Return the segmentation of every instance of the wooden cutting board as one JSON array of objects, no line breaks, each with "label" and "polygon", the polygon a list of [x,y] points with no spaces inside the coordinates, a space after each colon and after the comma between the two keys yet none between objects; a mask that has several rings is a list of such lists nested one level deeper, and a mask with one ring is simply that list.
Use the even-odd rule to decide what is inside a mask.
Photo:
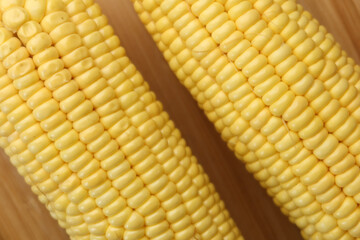
[{"label": "wooden cutting board", "polygon": [[[301,239],[299,232],[287,219],[273,203],[266,193],[228,149],[189,94],[180,84],[168,67],[162,56],[136,15],[129,0],[98,0],[120,38],[129,56],[149,83],[178,127],[210,177],[226,204],[228,209],[246,238],[251,240],[272,239]],[[1,151],[0,158],[0,240],[63,240],[68,238],[64,230],[60,228],[33,194],[23,180],[9,162],[7,157]],[[360,64],[360,33],[358,29],[360,25],[360,0],[299,0],[305,8],[315,15],[323,25],[327,27],[350,55]]]}]

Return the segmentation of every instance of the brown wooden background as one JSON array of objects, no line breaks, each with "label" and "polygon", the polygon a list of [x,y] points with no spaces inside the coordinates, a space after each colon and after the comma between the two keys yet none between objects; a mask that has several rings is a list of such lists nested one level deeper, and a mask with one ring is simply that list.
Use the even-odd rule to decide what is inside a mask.
[{"label": "brown wooden background", "polygon": [[[143,74],[172,118],[216,186],[232,215],[246,238],[251,240],[272,239],[301,239],[299,232],[296,227],[289,223],[259,185],[227,148],[211,125],[188,93],[180,84],[171,72],[166,63],[137,17],[129,0],[98,0],[127,50],[128,55]],[[49,215],[44,207],[37,200],[23,180],[9,162],[6,156],[1,151],[0,160],[0,239],[7,240],[60,240],[68,239],[66,234]],[[299,0],[305,8],[314,14],[334,35],[348,53],[360,63],[360,0]]]}]

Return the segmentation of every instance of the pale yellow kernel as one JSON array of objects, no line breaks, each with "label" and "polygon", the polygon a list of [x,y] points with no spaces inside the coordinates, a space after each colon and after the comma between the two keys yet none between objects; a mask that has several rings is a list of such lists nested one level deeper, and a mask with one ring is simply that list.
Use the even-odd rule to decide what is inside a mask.
[{"label": "pale yellow kernel", "polygon": [[[342,154],[338,154],[339,156],[340,157],[338,162],[330,168],[330,171],[335,174],[341,174],[343,173],[352,167],[355,163],[355,159],[351,154],[347,154],[347,151],[344,150]],[[333,153],[332,155],[334,155]],[[344,147],[345,149],[345,146]]]},{"label": "pale yellow kernel", "polygon": [[282,80],[286,82],[288,85],[292,85],[299,81],[306,75],[307,71],[307,67],[304,63],[300,62],[298,62],[295,66],[290,69],[282,78]]},{"label": "pale yellow kernel", "polygon": [[334,186],[335,181],[334,176],[330,173],[328,173],[316,183],[310,186],[309,185],[309,190],[312,194],[317,195],[321,194],[325,192],[331,188],[333,186]]},{"label": "pale yellow kernel", "polygon": [[80,140],[86,144],[88,144],[95,140],[104,132],[104,128],[101,123],[97,123],[84,130],[79,134]]},{"label": "pale yellow kernel", "polygon": [[[152,226],[148,226],[146,229],[146,235],[151,238],[156,238],[154,237],[160,236],[164,233],[166,233],[170,227],[168,223],[165,221],[162,222],[156,225]],[[169,239],[167,236],[165,239]]]},{"label": "pale yellow kernel", "polygon": [[[279,64],[286,59],[291,56],[292,51],[290,47],[288,45],[284,44],[280,46],[281,47],[269,55],[268,59],[269,63],[273,65],[277,65]],[[289,82],[295,83],[295,81],[288,79],[291,81]]]},{"label": "pale yellow kernel", "polygon": [[29,143],[37,138],[41,135],[42,130],[40,126],[40,124],[36,124],[32,126],[28,128],[28,129],[21,133],[20,137],[24,143]]},{"label": "pale yellow kernel", "polygon": [[245,31],[253,25],[258,21],[261,19],[260,14],[255,9],[251,9],[237,18],[236,21],[235,20],[238,29],[243,32]]},{"label": "pale yellow kernel", "polygon": [[[74,130],[70,130],[70,131],[65,134],[65,133],[66,132],[59,132],[59,136],[60,135],[64,135],[59,138],[55,141],[55,146],[58,148],[56,149],[62,150],[66,149],[72,145],[75,144],[76,141],[78,141],[78,135]],[[67,128],[66,130],[68,130]]]},{"label": "pale yellow kernel", "polygon": [[21,48],[20,48],[15,51],[3,60],[3,64],[5,68],[9,69],[10,68],[15,64],[20,61],[25,59],[29,57],[29,54],[25,47],[24,49],[23,47]]},{"label": "pale yellow kernel", "polygon": [[[13,35],[10,31],[3,27],[1,28],[0,29],[0,43],[2,44],[13,37]],[[6,56],[4,56],[3,55],[2,52],[0,56],[3,56],[2,58]],[[0,48],[3,50],[3,47]],[[3,67],[2,68],[3,70]]]},{"label": "pale yellow kernel", "polygon": [[15,6],[24,6],[24,2],[26,1],[23,0],[2,0],[0,3],[0,7],[2,11],[4,11],[10,7]]},{"label": "pale yellow kernel", "polygon": [[28,12],[24,8],[15,6],[9,8],[2,13],[2,19],[3,23],[9,30],[13,31],[17,31],[25,22],[29,20],[30,17]]},{"label": "pale yellow kernel", "polygon": [[292,92],[288,91],[274,103],[269,108],[273,115],[278,117],[282,115],[292,103],[295,97],[295,94]]},{"label": "pale yellow kernel", "polygon": [[95,108],[102,106],[108,102],[114,99],[115,98],[115,94],[114,90],[110,87],[108,86],[96,95],[97,96],[92,97],[91,101],[93,102]]},{"label": "pale yellow kernel", "polygon": [[324,233],[328,232],[337,226],[337,223],[335,218],[330,215],[324,215],[319,222],[315,225],[317,230],[322,233]]},{"label": "pale yellow kernel", "polygon": [[46,80],[53,76],[60,71],[64,69],[64,65],[62,61],[59,59],[53,59],[55,60],[51,60],[43,64],[38,68],[39,76],[42,80]]},{"label": "pale yellow kernel", "polygon": [[[351,117],[349,117],[342,126],[337,129],[333,134],[341,141],[344,141],[355,132],[356,132],[357,125],[354,123],[356,122],[355,118]],[[354,155],[356,155],[356,147],[355,149],[351,149],[350,151],[355,150]]]},{"label": "pale yellow kernel", "polygon": [[51,38],[55,43],[58,42],[65,37],[71,34],[76,33],[76,27],[74,23],[72,22],[65,22],[57,26],[55,26],[55,28],[51,30],[50,34],[49,34]]},{"label": "pale yellow kernel", "polygon": [[2,44],[1,43],[0,50],[0,58],[3,59],[16,50],[20,48],[21,43],[20,42],[17,38],[11,37],[11,35],[8,36],[4,36],[4,38],[7,38],[3,40],[7,40]]},{"label": "pale yellow kernel", "polygon": [[48,48],[52,45],[52,42],[48,34],[47,34],[43,32],[36,35],[28,41],[26,46],[28,50],[31,55],[34,55]]},{"label": "pale yellow kernel", "polygon": [[360,190],[359,185],[360,178],[359,176],[355,176],[357,177],[348,185],[344,188],[344,192],[350,196],[353,196],[359,193]]},{"label": "pale yellow kernel", "polygon": [[145,216],[145,217],[150,215],[154,213],[154,212],[160,208],[160,203],[159,199],[153,196],[149,196],[151,197],[137,209],[141,215]]},{"label": "pale yellow kernel", "polygon": [[[90,189],[88,192],[91,197],[96,198],[100,196],[110,189],[111,187],[111,182],[108,180],[107,180],[95,188],[94,189]],[[95,159],[92,161],[96,161]],[[81,177],[80,174],[79,177]],[[85,176],[86,178],[86,175]]]},{"label": "pale yellow kernel", "polygon": [[29,58],[27,58],[17,63],[11,67],[8,71],[8,76],[12,79],[16,79],[24,76],[34,70],[35,68],[34,62]]},{"label": "pale yellow kernel", "polygon": [[[58,42],[55,45],[61,56],[64,56],[68,54],[74,50],[82,45],[82,42],[80,36],[76,34],[73,34],[69,35]],[[76,74],[75,76],[77,76]]]},{"label": "pale yellow kernel", "polygon": [[325,60],[325,65],[322,70],[320,76],[318,78],[321,80],[325,81],[327,80],[336,74],[337,68],[337,67],[333,61],[329,60],[327,60],[326,62]]},{"label": "pale yellow kernel", "polygon": [[297,59],[302,60],[315,48],[315,44],[313,40],[309,38],[308,38],[294,49],[294,54],[299,58]]},{"label": "pale yellow kernel", "polygon": [[[128,207],[126,207],[126,200],[119,196],[119,197],[107,206],[103,208],[104,214],[109,217],[111,216],[115,216],[117,214],[121,215],[122,210],[124,212],[122,213],[129,214]],[[124,221],[128,220],[126,218],[122,220]],[[124,215],[123,217],[125,217]]]},{"label": "pale yellow kernel", "polygon": [[304,160],[293,166],[292,165],[292,170],[293,170],[295,175],[300,176],[301,176],[308,172],[309,171],[316,165],[317,161],[316,157],[312,155],[310,155],[310,156],[304,159]]},{"label": "pale yellow kernel", "polygon": [[[67,22],[67,21],[69,17],[66,13],[61,11],[57,11],[49,14],[44,17],[41,22],[41,26],[43,27],[43,30],[49,33],[55,29],[55,28],[63,23]],[[55,1],[58,2],[60,1],[52,0],[53,3]]]},{"label": "pale yellow kernel", "polygon": [[336,184],[341,187],[345,187],[347,185],[352,181],[353,181],[359,172],[359,168],[357,166],[353,166],[353,167],[349,169],[345,172],[341,174],[336,176]]},{"label": "pale yellow kernel", "polygon": [[73,190],[81,184],[80,179],[75,175],[77,174],[72,174],[71,176],[59,185],[59,189],[67,193]]},{"label": "pale yellow kernel", "polygon": [[[196,231],[194,226],[191,225],[189,226],[185,229],[181,231],[175,233],[175,238],[178,239],[188,239],[194,236],[194,235]],[[197,237],[200,238],[200,236]]]},{"label": "pale yellow kernel", "polygon": [[344,230],[348,230],[355,226],[358,222],[360,217],[360,209],[356,208],[350,215],[342,219],[339,219],[338,222],[339,227]]},{"label": "pale yellow kernel", "polygon": [[[227,39],[235,31],[236,27],[236,26],[233,21],[228,21],[225,23],[219,28],[212,32],[212,37],[216,43],[220,44],[220,43],[232,41]],[[237,39],[240,41],[241,39],[242,38]],[[225,52],[227,52],[226,50]]]},{"label": "pale yellow kernel", "polygon": [[308,147],[307,148],[312,150],[315,149],[320,146],[323,141],[328,137],[329,133],[328,134],[327,129],[323,129],[314,136],[310,138],[303,141],[304,146]]},{"label": "pale yellow kernel", "polygon": [[44,0],[26,0],[25,3],[24,7],[29,13],[31,19],[35,21],[40,22],[44,16],[45,15],[46,7],[46,1]]},{"label": "pale yellow kernel", "polygon": [[[171,224],[171,231],[172,229],[175,233],[187,228],[191,225],[191,221],[192,221],[190,217],[191,216],[186,216],[179,221],[175,223]],[[198,223],[199,225],[199,222]]]},{"label": "pale yellow kernel", "polygon": [[95,235],[105,236],[108,225],[109,225],[107,220],[103,220],[99,222],[94,224],[88,225],[89,231],[91,233]]},{"label": "pale yellow kernel", "polygon": [[33,113],[35,118],[40,121],[44,120],[56,113],[59,109],[58,103],[53,99],[51,99],[35,109],[34,108],[34,113]]},{"label": "pale yellow kernel", "polygon": [[118,228],[111,226],[109,226],[106,233],[106,238],[109,240],[117,240],[122,238],[124,233],[124,229],[122,228]]},{"label": "pale yellow kernel", "polygon": [[335,227],[334,229],[325,234],[324,233],[324,237],[330,240],[342,239],[340,238],[346,233],[343,230],[338,227]]},{"label": "pale yellow kernel", "polygon": [[334,150],[337,146],[339,144],[338,141],[334,135],[329,134],[325,140],[319,147],[314,150],[314,155],[315,155],[320,159],[324,159],[330,155]]},{"label": "pale yellow kernel", "polygon": [[122,208],[123,209],[113,212],[117,214],[111,214],[109,218],[109,223],[114,226],[117,227],[123,227],[125,223],[128,219],[132,212],[132,210],[128,207],[125,208],[125,206],[122,202]]},{"label": "pale yellow kernel", "polygon": [[304,183],[304,184],[309,185],[315,183],[321,179],[319,178],[321,178],[326,174],[328,170],[326,166],[322,162],[318,162],[318,163],[314,168],[310,170],[310,172],[303,176],[301,178]]},{"label": "pale yellow kernel", "polygon": [[129,218],[124,227],[128,230],[136,230],[140,229],[144,227],[144,223],[145,223],[144,219],[139,213],[135,212],[133,212],[131,216]]},{"label": "pale yellow kernel", "polygon": [[141,229],[133,231],[127,230],[124,232],[124,236],[123,239],[126,240],[137,239],[141,239],[144,235],[145,237],[145,229]]},{"label": "pale yellow kernel", "polygon": [[295,84],[291,86],[291,89],[298,95],[305,95],[308,91],[314,82],[314,79],[311,74],[308,74]]},{"label": "pale yellow kernel", "polygon": [[67,10],[71,16],[77,14],[86,10],[86,6],[84,2],[82,1],[72,1],[68,2],[67,6]]},{"label": "pale yellow kernel", "polygon": [[341,107],[340,103],[334,99],[319,113],[319,116],[324,120],[322,121],[327,121],[339,111]]},{"label": "pale yellow kernel", "polygon": [[[256,57],[259,55],[258,51],[254,48],[252,47],[250,47],[246,49],[240,56],[236,58],[235,63],[235,64],[238,69],[242,69],[243,68],[248,64]],[[245,39],[244,41],[246,41]]]},{"label": "pale yellow kernel", "polygon": [[267,59],[266,57],[262,55],[259,55],[256,57],[249,63],[243,68],[243,72],[245,76],[249,77],[253,75],[262,69],[267,63]]},{"label": "pale yellow kernel", "polygon": [[128,184],[129,184],[134,180],[136,176],[134,171],[128,170],[126,172],[119,177],[114,180],[113,183],[114,187],[120,190],[124,188]]},{"label": "pale yellow kernel", "polygon": [[319,222],[320,222],[321,218],[325,215],[324,213],[320,211],[321,212],[315,213],[312,215],[308,217],[308,220],[310,224],[315,224]]},{"label": "pale yellow kernel", "polygon": [[165,219],[166,215],[165,211],[161,208],[158,208],[155,212],[150,215],[145,217],[145,224],[148,226],[154,225],[161,222]]},{"label": "pale yellow kernel", "polygon": [[245,40],[244,41],[244,37],[242,33],[238,31],[234,31],[230,36],[223,40],[220,44],[220,48],[224,53],[228,53],[228,57],[232,60],[235,60],[239,55],[240,54],[248,48],[250,47],[249,41]]},{"label": "pale yellow kernel", "polygon": [[[80,118],[90,112],[93,108],[92,104],[91,106],[86,100],[85,102],[85,97],[83,93],[79,92],[77,88],[74,88],[75,92],[74,94],[69,97],[68,97],[60,103],[60,107],[64,112],[69,113],[73,111],[75,114],[79,114],[78,118],[76,118],[76,120]],[[66,85],[64,86],[57,91],[60,91],[67,90]],[[84,107],[85,108],[81,108],[80,106],[83,102],[84,103],[82,107]],[[81,112],[75,110],[77,107]],[[73,114],[72,117],[74,117]],[[72,93],[71,91],[70,94]]]},{"label": "pale yellow kernel", "polygon": [[234,6],[232,6],[228,12],[231,19],[235,20],[242,15],[251,9],[252,9],[252,4],[250,2],[244,1],[245,2],[240,2],[240,3]]},{"label": "pale yellow kernel", "polygon": [[[86,88],[83,91],[86,97],[88,98],[92,98],[92,100],[98,98],[101,96],[101,92],[99,96],[99,92],[106,90],[107,86],[108,87],[105,79],[104,78],[100,78],[94,82]],[[109,96],[106,96],[111,98],[115,95],[113,94],[109,94]],[[93,103],[96,101],[92,101]],[[80,65],[79,68],[81,67]],[[108,99],[107,97],[106,99]]]},{"label": "pale yellow kernel", "polygon": [[[254,89],[254,93],[258,96],[261,97],[263,96],[269,91],[279,82],[280,82],[280,78],[279,77],[274,75],[274,76],[267,78],[266,77],[268,76],[264,75],[265,79],[260,78],[259,80],[261,81],[264,80],[263,82],[257,85],[256,84],[258,83],[254,82],[252,82],[250,83],[256,85]],[[256,78],[255,80],[252,76],[251,81],[254,80],[256,81]],[[261,70],[259,73],[262,72]],[[265,70],[266,72],[268,71],[266,70]],[[267,68],[266,66],[265,68]],[[250,79],[249,80],[250,82]]]},{"label": "pale yellow kernel", "polygon": [[266,105],[270,105],[274,103],[277,100],[284,94],[287,92],[288,88],[286,84],[282,82],[279,82],[279,83],[272,87],[272,89],[265,94],[262,98],[262,99]]},{"label": "pale yellow kernel", "polygon": [[64,11],[65,9],[65,3],[63,1],[53,0],[47,0],[46,5],[46,13],[47,15],[53,12]]},{"label": "pale yellow kernel", "polygon": [[[36,66],[38,67],[42,65],[51,60],[55,60],[59,58],[59,56],[58,52],[55,47],[49,47],[43,51],[33,56],[33,60]],[[57,74],[53,74],[56,76],[51,76],[51,78],[56,78],[57,76]]]}]

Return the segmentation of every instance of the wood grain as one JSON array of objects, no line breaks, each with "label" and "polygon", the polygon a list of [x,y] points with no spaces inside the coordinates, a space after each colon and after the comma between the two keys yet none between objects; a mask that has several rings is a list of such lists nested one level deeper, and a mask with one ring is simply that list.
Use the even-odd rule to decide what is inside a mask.
[{"label": "wood grain", "polygon": [[[129,56],[141,72],[159,98],[179,129],[210,177],[244,235],[246,239],[301,239],[299,232],[281,213],[266,193],[228,149],[190,95],[180,84],[168,67],[165,61],[136,15],[129,0],[98,0],[127,51]],[[13,240],[61,240],[68,239],[66,234],[49,215],[44,206],[39,203],[26,184],[9,162],[6,156],[1,151],[0,158],[0,239]],[[360,63],[360,33],[356,30],[360,24],[360,4],[358,0],[298,0],[332,33],[350,55]]]}]

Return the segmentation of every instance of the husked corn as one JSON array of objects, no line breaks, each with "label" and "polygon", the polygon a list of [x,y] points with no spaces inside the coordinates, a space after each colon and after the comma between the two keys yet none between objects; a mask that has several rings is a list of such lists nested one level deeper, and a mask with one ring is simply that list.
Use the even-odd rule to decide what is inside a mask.
[{"label": "husked corn", "polygon": [[238,158],[245,162],[248,170],[253,173],[281,209],[301,230],[305,239],[353,239],[360,237],[359,210],[357,206],[360,201],[359,148],[360,141],[359,114],[359,92],[356,87],[357,67],[348,59],[350,65],[354,70],[338,71],[344,65],[324,49],[325,45],[313,38],[308,29],[296,22],[296,18],[284,12],[279,3],[285,5],[287,1],[260,0],[256,1],[165,0],[161,1],[144,0],[133,2],[136,10],[180,81],[186,86]]},{"label": "husked corn", "polygon": [[37,1],[31,0],[10,2],[1,0],[2,20],[0,50],[0,60],[3,67],[1,87],[1,144],[32,188],[72,239],[242,239],[241,235],[208,178],[176,128],[139,73],[127,58],[118,38],[113,33],[98,5],[89,0],[64,1],[60,0]]}]

